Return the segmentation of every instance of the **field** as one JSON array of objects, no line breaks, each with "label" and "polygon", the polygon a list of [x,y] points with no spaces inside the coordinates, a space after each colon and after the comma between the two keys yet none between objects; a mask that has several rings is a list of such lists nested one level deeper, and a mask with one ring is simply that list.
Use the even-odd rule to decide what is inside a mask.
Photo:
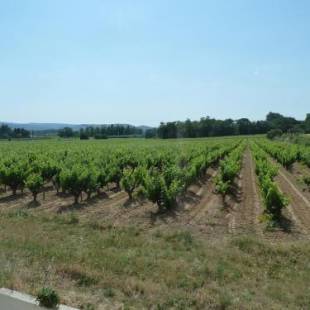
[{"label": "field", "polygon": [[0,180],[1,184],[0,207],[0,287],[6,287],[34,294],[43,286],[50,286],[58,291],[63,303],[85,309],[310,309],[310,247],[309,243],[310,231],[310,150],[308,146],[279,142],[272,142],[262,137],[230,137],[223,138],[168,140],[114,139],[103,141],[55,140],[0,142]]}]

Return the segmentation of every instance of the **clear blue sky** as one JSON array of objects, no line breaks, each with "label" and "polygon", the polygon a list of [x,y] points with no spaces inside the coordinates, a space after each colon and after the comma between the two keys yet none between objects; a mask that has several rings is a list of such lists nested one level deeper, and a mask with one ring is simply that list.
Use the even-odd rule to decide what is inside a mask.
[{"label": "clear blue sky", "polygon": [[219,118],[239,118],[262,119],[270,110],[303,119],[310,110],[310,0],[192,0],[114,0],[0,0],[0,121],[38,122],[101,123],[124,123],[157,125],[160,121],[181,120],[188,118],[195,119],[208,115]]}]

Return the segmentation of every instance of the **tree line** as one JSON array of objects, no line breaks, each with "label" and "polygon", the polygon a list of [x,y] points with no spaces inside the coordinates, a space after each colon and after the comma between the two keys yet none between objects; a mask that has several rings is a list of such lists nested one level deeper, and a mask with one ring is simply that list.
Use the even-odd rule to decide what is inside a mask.
[{"label": "tree line", "polygon": [[304,121],[299,121],[292,117],[287,117],[277,113],[270,112],[267,116],[265,120],[257,121],[251,121],[245,117],[238,120],[227,119],[225,120],[220,120],[208,117],[204,117],[197,121],[192,121],[188,118],[185,122],[180,121],[163,123],[163,121],[158,128],[148,130],[145,137],[149,138],[156,137],[164,139],[175,138],[191,138],[204,137],[225,136],[244,135],[265,134],[272,130],[277,130],[283,133],[291,132],[294,133],[310,133],[310,112]]},{"label": "tree line", "polygon": [[22,128],[15,128],[13,129],[8,126],[9,125],[2,124],[0,127],[0,139],[4,139],[19,138],[30,138],[31,135],[30,131],[28,131]]},{"label": "tree line", "polygon": [[66,127],[58,131],[58,136],[65,138],[75,137],[79,137],[82,139],[94,138],[97,139],[104,139],[108,137],[115,137],[138,136],[144,135],[142,129],[133,126],[127,125],[112,125],[105,126],[89,126],[85,128],[82,128],[78,131],[74,131],[72,128]]},{"label": "tree line", "polygon": [[[210,137],[223,136],[246,135],[265,134],[270,133],[271,138],[274,136],[279,136],[283,133],[310,133],[310,113],[307,114],[304,121],[299,121],[292,117],[287,117],[277,113],[270,112],[267,116],[265,120],[255,121],[251,121],[247,118],[243,118],[236,120],[230,119],[220,120],[208,117],[204,117],[197,121],[192,121],[188,118],[186,121],[162,122],[158,128],[147,129],[144,133],[141,128],[129,125],[89,126],[76,131],[69,127],[65,127],[57,132],[58,136],[64,138],[80,137],[82,139],[94,138],[97,139],[104,139],[108,137],[120,137],[141,136],[145,135],[146,138],[153,138],[157,137],[162,139],[177,138],[187,138]],[[22,128],[15,128],[13,129],[3,123],[0,127],[0,139],[23,138],[29,138],[32,136],[31,132]],[[39,132],[33,132],[34,135],[40,135]]]}]

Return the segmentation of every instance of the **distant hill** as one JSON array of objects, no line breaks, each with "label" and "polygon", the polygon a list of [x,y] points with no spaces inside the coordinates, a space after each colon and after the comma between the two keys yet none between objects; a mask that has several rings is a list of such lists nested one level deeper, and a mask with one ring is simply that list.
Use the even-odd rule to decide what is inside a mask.
[{"label": "distant hill", "polygon": [[[81,128],[92,127],[108,126],[108,124],[77,124],[55,123],[16,123],[4,122],[0,122],[0,124],[5,124],[12,128],[23,128],[29,131],[52,131],[62,129],[62,128],[67,127],[72,128],[72,129],[77,131],[81,129]],[[147,130],[152,128],[153,127],[145,126],[135,126],[128,124],[113,124],[116,125],[130,126],[142,129],[144,133]]]}]

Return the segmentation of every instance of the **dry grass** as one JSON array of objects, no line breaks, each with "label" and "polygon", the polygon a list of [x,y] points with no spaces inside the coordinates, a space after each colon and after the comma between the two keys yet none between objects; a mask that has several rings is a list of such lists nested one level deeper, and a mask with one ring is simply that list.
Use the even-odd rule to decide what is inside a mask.
[{"label": "dry grass", "polygon": [[8,287],[34,294],[44,285],[52,286],[59,292],[63,303],[86,309],[117,308],[123,305],[128,309],[170,309],[308,309],[310,304],[310,289],[309,285],[310,273],[310,244],[305,241],[299,241],[273,244],[267,241],[259,241],[256,236],[236,237],[220,236],[209,241],[204,235],[193,234],[185,229],[181,230],[167,226],[147,230],[137,227],[127,226],[116,228],[109,224],[101,225],[90,220],[67,214],[53,215],[40,214],[26,211],[2,211],[0,215],[0,286]]}]

